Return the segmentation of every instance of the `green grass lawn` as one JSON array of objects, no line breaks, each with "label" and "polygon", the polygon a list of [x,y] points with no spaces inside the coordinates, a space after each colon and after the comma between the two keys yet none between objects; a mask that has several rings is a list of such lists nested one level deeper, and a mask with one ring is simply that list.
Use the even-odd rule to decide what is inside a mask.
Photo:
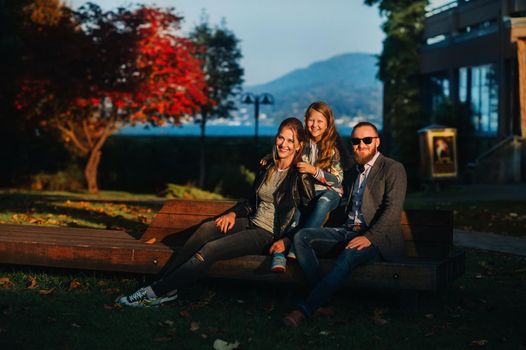
[{"label": "green grass lawn", "polygon": [[[131,292],[148,282],[146,276],[8,266],[0,266],[0,349],[212,349],[216,339],[240,343],[239,349],[355,349],[526,349],[526,335],[523,316],[526,312],[526,258],[467,249],[466,274],[442,293],[423,295],[418,313],[408,315],[398,311],[397,296],[388,291],[343,290],[334,301],[336,313],[333,317],[313,320],[298,329],[286,329],[279,322],[303,293],[295,286],[249,283],[241,281],[207,281],[183,291],[179,302],[155,309],[132,309],[116,307],[113,301],[119,294]],[[97,196],[73,193],[0,191],[0,222],[7,223],[57,225],[77,227],[122,228],[137,236],[141,234],[161,205],[162,199],[152,196],[105,192]],[[446,196],[437,199],[415,194],[408,197],[407,206],[418,208],[439,208],[455,210],[456,226],[471,225],[473,229],[510,233],[517,217],[522,218],[526,212],[524,203],[504,203],[496,200],[480,201],[452,201]],[[495,223],[513,211],[518,215],[501,226]],[[475,226],[498,213],[499,220],[490,220],[488,225]]]},{"label": "green grass lawn", "polygon": [[112,302],[122,292],[129,292],[146,283],[145,277],[136,275],[114,275],[92,272],[66,272],[58,270],[2,267],[0,273],[0,347],[4,349],[211,349],[216,338],[231,342],[239,341],[241,349],[351,349],[461,349],[478,348],[485,343],[484,349],[521,349],[526,347],[526,339],[523,316],[526,311],[526,258],[469,250],[467,254],[467,269],[465,275],[441,294],[426,294],[422,297],[419,311],[410,315],[399,312],[395,295],[385,291],[343,290],[334,301],[336,312],[333,317],[310,320],[298,329],[287,329],[281,325],[280,320],[302,294],[301,290],[291,286],[256,284],[232,281],[202,283],[183,291],[179,302],[155,309],[118,308]]}]

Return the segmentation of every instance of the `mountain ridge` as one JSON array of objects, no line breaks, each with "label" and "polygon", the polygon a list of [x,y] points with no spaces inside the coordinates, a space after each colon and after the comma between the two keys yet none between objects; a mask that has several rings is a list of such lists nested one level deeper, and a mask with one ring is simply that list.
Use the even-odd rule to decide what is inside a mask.
[{"label": "mountain ridge", "polygon": [[354,52],[336,55],[321,61],[314,62],[306,67],[296,69],[266,83],[248,86],[243,90],[258,94],[265,92],[272,94],[276,104],[272,107],[262,107],[263,114],[270,108],[268,114],[278,123],[283,119],[290,116],[302,117],[304,111],[311,102],[318,100],[326,101],[332,107],[337,119],[344,118],[346,123],[362,120],[368,120],[377,124],[381,123],[382,107],[382,83],[376,79],[377,69],[377,57],[373,54]]}]

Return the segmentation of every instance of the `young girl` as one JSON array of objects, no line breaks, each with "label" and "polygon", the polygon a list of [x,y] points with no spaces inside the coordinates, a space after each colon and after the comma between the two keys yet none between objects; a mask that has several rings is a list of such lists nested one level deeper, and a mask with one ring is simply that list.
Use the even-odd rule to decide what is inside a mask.
[{"label": "young girl", "polygon": [[[302,225],[303,228],[317,228],[322,226],[328,214],[337,207],[343,193],[343,171],[340,161],[340,152],[338,148],[339,136],[336,130],[333,113],[329,105],[322,101],[318,101],[311,104],[306,110],[304,119],[306,132],[309,139],[303,150],[302,161],[296,165],[300,173],[308,174],[314,179],[315,197],[311,202],[309,211]],[[288,239],[278,241],[271,247],[274,254],[272,265],[272,272],[283,272],[286,268],[286,259],[284,254],[291,241],[289,236]],[[295,259],[292,248],[288,256]]]}]

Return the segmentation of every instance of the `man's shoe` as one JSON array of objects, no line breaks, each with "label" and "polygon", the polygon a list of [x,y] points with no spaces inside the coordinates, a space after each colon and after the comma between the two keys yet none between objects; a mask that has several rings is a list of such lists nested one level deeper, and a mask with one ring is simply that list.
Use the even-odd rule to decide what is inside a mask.
[{"label": "man's shoe", "polygon": [[297,328],[305,318],[305,316],[301,311],[297,310],[294,310],[282,319],[283,324],[288,327]]},{"label": "man's shoe", "polygon": [[170,296],[158,297],[152,298],[148,296],[146,288],[141,288],[132,294],[125,296],[119,297],[116,301],[116,303],[124,306],[137,307],[141,307],[145,308],[150,307],[157,307],[164,303],[169,303],[167,302],[174,301],[178,297],[177,293],[173,294]]},{"label": "man's shoe", "polygon": [[283,253],[275,253],[272,258],[271,271],[274,272],[278,273],[282,273],[286,271],[286,259]]}]

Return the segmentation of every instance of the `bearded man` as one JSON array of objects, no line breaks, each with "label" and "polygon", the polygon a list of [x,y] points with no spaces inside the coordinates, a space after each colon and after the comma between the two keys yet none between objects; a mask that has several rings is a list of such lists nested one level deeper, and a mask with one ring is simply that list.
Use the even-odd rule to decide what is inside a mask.
[{"label": "bearded man", "polygon": [[[352,270],[358,266],[377,260],[395,261],[403,258],[405,254],[404,242],[401,230],[400,219],[406,192],[406,173],[403,164],[384,156],[378,150],[380,139],[376,126],[368,122],[361,122],[354,127],[351,138],[356,167],[352,173],[351,183],[351,194],[346,208],[347,220],[341,227],[331,228],[312,228],[299,230],[294,237],[294,245],[299,264],[311,289],[307,298],[299,303],[296,309],[282,319],[286,326],[296,327],[305,319],[315,314],[327,312],[326,306],[332,297],[348,278]],[[318,257],[337,252],[334,265],[327,275],[322,275]]]}]

